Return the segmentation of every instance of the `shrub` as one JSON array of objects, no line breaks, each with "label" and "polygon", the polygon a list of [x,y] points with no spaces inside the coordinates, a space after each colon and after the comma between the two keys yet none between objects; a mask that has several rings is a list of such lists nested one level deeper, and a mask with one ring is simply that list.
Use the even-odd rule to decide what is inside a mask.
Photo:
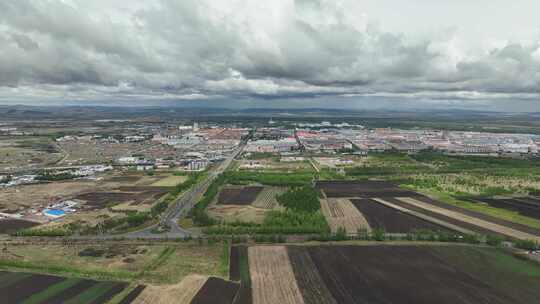
[{"label": "shrub", "polygon": [[375,228],[377,229],[373,229],[371,235],[372,238],[377,241],[384,241],[386,238],[386,233],[384,229],[382,228]]},{"label": "shrub", "polygon": [[504,240],[504,238],[500,236],[496,235],[487,235],[486,238],[486,243],[491,246],[499,247],[501,245]]},{"label": "shrub", "polygon": [[517,240],[514,244],[516,248],[531,251],[540,249],[540,245],[536,242],[533,240]]}]

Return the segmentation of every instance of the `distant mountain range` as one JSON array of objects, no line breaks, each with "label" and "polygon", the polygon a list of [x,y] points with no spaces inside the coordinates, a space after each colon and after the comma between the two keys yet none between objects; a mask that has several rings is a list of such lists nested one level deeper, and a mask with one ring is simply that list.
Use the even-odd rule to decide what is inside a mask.
[{"label": "distant mountain range", "polygon": [[66,119],[88,120],[103,119],[120,119],[153,118],[169,119],[179,118],[236,117],[272,118],[280,120],[290,118],[357,118],[374,118],[427,119],[432,120],[437,118],[448,120],[493,119],[518,119],[527,120],[540,118],[540,113],[508,113],[464,110],[456,109],[443,111],[439,110],[394,111],[386,110],[363,110],[308,108],[296,109],[264,108],[230,109],[225,108],[169,107],[116,107],[94,106],[54,106],[0,105],[0,120]]}]

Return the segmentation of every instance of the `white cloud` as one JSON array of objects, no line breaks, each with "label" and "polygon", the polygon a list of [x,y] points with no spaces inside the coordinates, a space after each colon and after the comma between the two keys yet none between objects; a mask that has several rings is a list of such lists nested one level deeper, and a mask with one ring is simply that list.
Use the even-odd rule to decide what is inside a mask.
[{"label": "white cloud", "polygon": [[[42,96],[82,100],[99,98],[168,99],[202,99],[217,96],[259,96],[278,97],[333,95],[338,96],[373,95],[432,99],[457,98],[467,100],[485,98],[534,99],[540,96],[540,39],[530,27],[520,32],[532,34],[520,41],[487,31],[486,23],[470,32],[482,35],[475,41],[462,27],[474,25],[472,19],[464,19],[465,23],[449,27],[446,19],[439,24],[425,24],[437,29],[416,34],[420,21],[412,19],[410,28],[395,30],[397,23],[389,17],[397,7],[386,7],[387,14],[381,13],[388,1],[383,1],[375,10],[370,1],[292,0],[259,1],[253,0],[161,0],[145,1],[97,0],[93,1],[75,0],[8,0],[0,2],[0,97],[5,100],[22,96],[38,99]],[[528,27],[534,20],[518,20],[519,16],[505,16],[516,18],[516,25]],[[458,0],[452,13],[467,6]],[[414,0],[424,4],[417,9],[433,10],[422,0]],[[495,29],[501,27],[489,17]],[[478,10],[479,24],[484,18]],[[497,0],[495,6],[506,5]],[[384,27],[386,21],[394,27]]]}]

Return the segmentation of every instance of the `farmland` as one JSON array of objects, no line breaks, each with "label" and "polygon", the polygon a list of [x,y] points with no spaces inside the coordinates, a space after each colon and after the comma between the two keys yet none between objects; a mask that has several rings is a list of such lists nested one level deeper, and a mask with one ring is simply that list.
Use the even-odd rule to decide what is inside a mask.
[{"label": "farmland", "polygon": [[512,211],[517,212],[522,215],[534,218],[540,220],[540,198],[524,197],[526,198],[500,198],[496,199],[484,198],[480,198],[473,200],[482,203],[486,203],[492,207],[506,209]]},{"label": "farmland", "polygon": [[[250,278],[253,290],[253,303],[454,303],[459,298],[461,303],[533,303],[538,297],[540,292],[536,287],[540,282],[540,267],[530,262],[519,260],[499,250],[480,247],[462,246],[388,245],[336,245],[332,246],[315,245],[311,246],[266,246],[249,248],[249,266]],[[505,284],[511,278],[512,284]],[[497,280],[503,276],[506,280]]]},{"label": "farmland", "polygon": [[228,205],[249,205],[253,203],[256,199],[259,193],[262,191],[263,187],[253,186],[248,187],[234,188],[223,188],[218,195],[218,199],[217,204]]},{"label": "farmland", "polygon": [[[527,239],[538,240],[540,230],[529,226],[514,222],[438,201],[410,190],[399,189],[395,184],[382,181],[352,181],[319,181],[316,186],[327,196],[329,200],[335,200],[338,196],[342,201],[340,205],[344,205],[343,200],[350,199],[353,204],[365,218],[372,229],[383,229],[387,232],[396,233],[408,233],[418,230],[447,231],[452,230],[467,234],[478,233],[487,235],[496,234],[515,239]],[[326,212],[325,215],[329,223],[335,222],[335,216],[330,212]]]},{"label": "farmland", "polygon": [[39,225],[38,223],[33,222],[24,220],[14,219],[0,219],[0,234],[9,234],[21,229],[24,229],[33,227]]},{"label": "farmland", "polygon": [[369,232],[371,228],[363,214],[347,199],[327,198],[329,199],[321,199],[321,206],[322,212],[327,220],[332,232],[337,233],[340,228],[344,228],[347,234],[355,234],[362,230]]},{"label": "farmland", "polygon": [[534,160],[471,156],[454,156],[431,152],[424,152],[413,155],[394,153],[382,153],[370,154],[361,165],[346,168],[347,177],[357,179],[375,178],[393,181],[404,188],[417,191],[435,197],[443,202],[512,222],[532,227],[540,228],[540,220],[531,216],[527,216],[530,212],[518,212],[522,205],[504,208],[500,203],[497,207],[488,204],[472,203],[469,199],[482,198],[492,198],[534,195],[540,188],[540,171],[539,162]]},{"label": "farmland", "polygon": [[105,303],[128,286],[127,283],[104,281],[97,281],[85,279],[69,278],[48,275],[13,272],[0,272],[0,294],[4,303],[83,303],[94,304]]},{"label": "farmland", "polygon": [[414,194],[413,192],[401,189],[394,183],[383,181],[360,181],[362,182],[354,181],[317,181],[316,187],[324,192],[327,197],[384,197],[407,196]]},{"label": "farmland", "polygon": [[412,232],[416,230],[443,230],[443,228],[431,223],[410,215],[401,212],[395,209],[390,208],[370,199],[354,199],[350,201],[366,218],[371,228],[383,229],[387,232],[392,233],[405,233]]},{"label": "farmland", "polygon": [[277,210],[279,206],[276,200],[276,196],[281,192],[273,190],[273,187],[251,186],[225,186],[219,192],[214,202],[211,203],[207,210],[209,215],[213,218],[226,222],[235,222],[262,223],[267,212],[271,210]]}]

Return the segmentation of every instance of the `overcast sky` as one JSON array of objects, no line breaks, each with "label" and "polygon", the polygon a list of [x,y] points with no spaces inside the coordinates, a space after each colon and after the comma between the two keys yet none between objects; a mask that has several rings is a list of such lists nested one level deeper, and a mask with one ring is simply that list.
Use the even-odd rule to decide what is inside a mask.
[{"label": "overcast sky", "polygon": [[404,107],[454,107],[508,111],[540,111],[540,0],[526,0],[244,0],[1,0],[0,5],[0,103],[56,104],[66,102],[72,104],[108,104],[137,105],[159,103],[215,104],[221,106],[313,106],[367,108]]}]

